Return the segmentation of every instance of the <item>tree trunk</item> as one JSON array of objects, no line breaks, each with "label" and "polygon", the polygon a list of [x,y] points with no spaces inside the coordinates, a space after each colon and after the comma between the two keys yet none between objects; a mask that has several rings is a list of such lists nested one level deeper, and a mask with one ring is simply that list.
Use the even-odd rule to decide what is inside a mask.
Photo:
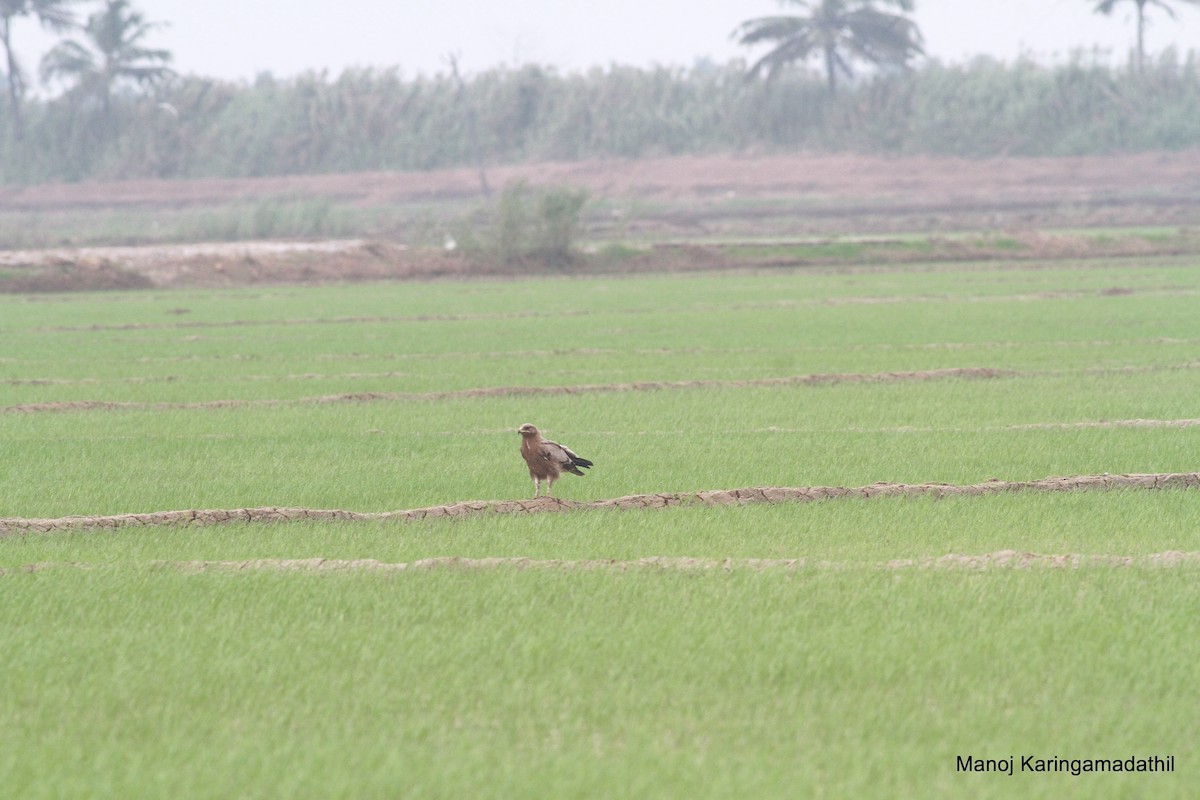
[{"label": "tree trunk", "polygon": [[486,173],[482,149],[479,142],[476,119],[475,110],[467,101],[465,90],[465,84],[459,73],[456,55],[450,55],[449,60],[453,77],[457,85],[457,93],[459,104],[465,110],[468,138],[477,169],[479,178],[481,191],[485,198],[490,198],[491,192]]},{"label": "tree trunk", "polygon": [[826,47],[824,52],[825,64],[827,74],[828,90],[831,96],[836,94],[837,86],[835,53],[832,47]]},{"label": "tree trunk", "polygon": [[1137,67],[1139,74],[1144,74],[1145,61],[1144,50],[1145,9],[1146,0],[1137,0]]},{"label": "tree trunk", "polygon": [[4,17],[0,22],[0,41],[3,45],[6,57],[8,90],[10,107],[12,115],[12,128],[14,140],[22,141],[24,132],[21,111],[21,94],[19,84],[19,69],[10,42],[11,17]]}]

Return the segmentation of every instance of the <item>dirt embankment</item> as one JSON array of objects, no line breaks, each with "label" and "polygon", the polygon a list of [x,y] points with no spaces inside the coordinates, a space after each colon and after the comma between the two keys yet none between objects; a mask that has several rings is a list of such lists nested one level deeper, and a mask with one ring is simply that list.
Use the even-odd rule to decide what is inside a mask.
[{"label": "dirt embankment", "polygon": [[[712,240],[1004,229],[1005,241],[996,246],[952,238],[939,239],[930,252],[876,242],[869,253],[869,264],[994,259],[1057,259],[1095,256],[1171,254],[1195,243],[1123,239],[1102,244],[1077,235],[1033,236],[1029,231],[1070,228],[1140,226],[1192,228],[1200,224],[1200,153],[1120,154],[1100,157],[963,159],[919,157],[890,158],[855,155],[696,156],[498,166],[491,171],[494,186],[521,179],[534,184],[580,187],[613,208],[589,220],[590,239],[620,241],[628,237],[671,244],[616,261],[580,258],[577,271],[645,271],[748,268],[843,263],[845,258],[752,256],[726,247],[694,243],[698,236]],[[404,246],[396,241],[264,242],[76,248],[0,253],[0,292],[13,292],[345,282],[528,273],[534,268],[515,269],[434,249]],[[45,214],[75,211],[193,209],[284,198],[321,198],[366,209],[450,200],[454,211],[479,190],[474,169],[419,172],[382,172],[241,179],[148,180],[0,187],[0,211]]]},{"label": "dirt embankment", "polygon": [[553,396],[601,393],[648,392],[671,390],[817,385],[961,379],[987,379],[1018,376],[1019,372],[992,368],[968,367],[905,372],[812,374],[747,380],[717,380],[707,379],[557,386],[501,386],[419,393],[361,392],[283,400],[225,400],[173,403],[153,403],[90,401],[57,401],[0,406],[0,413],[22,413],[133,410],[149,409],[160,410],[193,410],[337,403],[360,403],[380,401],[431,401],[493,397]]},{"label": "dirt embankment", "polygon": [[[993,268],[998,260],[1026,266],[1101,258],[1178,256],[1200,249],[1200,236],[1182,228],[1179,234],[1156,238],[1133,236],[1101,238],[1078,235],[1015,232],[996,243],[935,235],[924,248],[913,248],[900,239],[875,241],[848,255],[789,253],[786,241],[766,239],[767,245],[670,242],[627,250],[617,257],[601,252],[576,254],[569,265],[522,264],[505,265],[481,252],[471,255],[381,241],[347,240],[302,242],[269,241],[128,247],[90,247],[0,252],[0,294],[164,288],[217,288],[266,285],[312,285],[438,279],[471,279],[526,276],[608,275],[729,270],[749,271],[787,268],[895,270],[912,263],[941,264],[960,270],[970,261]],[[803,237],[799,241],[818,249],[835,239]]]},{"label": "dirt embankment", "polygon": [[[1138,192],[1161,199],[1200,193],[1200,162],[1195,151],[1050,158],[1001,157],[978,160],[921,156],[893,157],[841,154],[712,155],[507,165],[488,170],[493,186],[523,179],[532,185],[567,185],[586,189],[594,196],[612,199],[702,199],[710,197],[765,197],[796,196],[813,198],[890,199],[921,198],[921,204],[954,207],[973,204],[1104,201]],[[75,208],[182,207],[293,196],[323,197],[373,206],[479,195],[478,175],[472,168],[410,172],[374,172],[233,179],[141,180],[0,187],[0,208],[46,211]]]},{"label": "dirt embankment", "polygon": [[[256,408],[316,404],[387,402],[429,402],[454,399],[551,396],[609,393],[676,391],[756,387],[817,386],[841,384],[915,382],[950,380],[987,380],[1071,374],[1121,374],[1200,369],[1200,361],[1181,364],[1128,367],[1102,367],[1071,370],[1022,371],[983,367],[970,367],[874,373],[821,373],[738,380],[705,379],[555,386],[497,386],[417,393],[387,392],[357,392],[283,399],[226,399],[194,402],[72,401],[51,401],[0,406],[0,414],[63,413],[97,411],[175,410],[205,410],[250,407]],[[1102,420],[1005,426],[1014,429],[1048,429],[1082,427],[1187,427],[1197,424],[1197,418],[1165,419]],[[39,384],[40,379],[28,379],[9,383]]]},{"label": "dirt embankment", "polygon": [[473,261],[434,250],[412,250],[390,243],[353,240],[309,242],[279,242],[273,241],[130,247],[92,247],[0,252],[0,269],[9,273],[0,283],[0,293],[20,293],[190,287],[213,288],[262,285],[332,284],[429,278],[484,276],[501,271],[482,267]]},{"label": "dirt embankment", "polygon": [[588,502],[546,497],[530,500],[466,501],[448,505],[388,512],[366,513],[343,510],[268,507],[225,510],[190,510],[104,516],[76,516],[52,519],[0,518],[0,536],[156,526],[203,526],[242,522],[361,521],[390,521],[403,522],[497,514],[561,513],[589,510],[659,509],[682,506],[720,506],[822,501],[832,499],[872,499],[890,497],[923,497],[978,496],[1014,492],[1052,492],[1125,489],[1132,490],[1200,489],[1200,472],[1057,477],[1017,482],[995,480],[970,485],[881,483],[860,487],[771,487],[677,493],[654,493]]}]

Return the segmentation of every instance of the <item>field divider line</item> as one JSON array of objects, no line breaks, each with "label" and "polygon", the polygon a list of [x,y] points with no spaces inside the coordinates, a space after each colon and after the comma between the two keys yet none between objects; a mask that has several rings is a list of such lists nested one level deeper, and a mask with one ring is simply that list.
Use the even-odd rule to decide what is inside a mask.
[{"label": "field divider line", "polygon": [[[623,572],[636,571],[766,571],[917,570],[974,570],[1030,568],[1073,569],[1092,567],[1177,567],[1183,565],[1200,565],[1200,551],[1167,551],[1137,556],[1106,554],[1043,554],[1009,550],[980,554],[949,553],[941,556],[925,556],[876,562],[836,561],[801,557],[788,559],[778,558],[652,556],[633,559],[542,559],[527,557],[494,557],[476,558],[453,556],[425,558],[408,562],[385,562],[374,559],[272,558],[237,560],[156,560],[133,565],[189,573],[218,572],[389,573],[452,570],[471,571],[510,570],[609,571]],[[67,562],[39,562],[12,568],[0,568],[0,576],[66,569],[90,570],[123,566],[106,563]]]},{"label": "field divider line", "polygon": [[[1134,418],[1130,419],[1111,419],[1068,422],[1050,422],[984,426],[980,427],[945,426],[931,426],[851,427],[829,428],[814,427],[802,428],[770,426],[763,428],[746,429],[746,433],[812,433],[833,431],[851,433],[884,433],[891,434],[908,433],[987,432],[1097,429],[1115,429],[1186,428],[1200,426],[1200,418],[1170,419],[1156,419]],[[679,433],[673,430],[665,433]]]},{"label": "field divider line", "polygon": [[34,327],[34,332],[71,333],[229,329],[246,327],[372,324],[395,324],[429,322],[462,322],[568,318],[608,315],[642,315],[659,314],[664,311],[691,312],[735,311],[919,303],[981,303],[1084,299],[1089,297],[1133,294],[1176,297],[1197,295],[1197,290],[1185,286],[1169,285],[1132,288],[1085,289],[1003,294],[960,294],[856,295],[706,304],[688,306],[635,308],[534,310],[445,314],[420,314],[214,320],[189,320],[173,322],[109,323]]},{"label": "field divider line", "polygon": [[989,380],[1005,378],[1059,377],[1069,375],[1095,375],[1130,374],[1199,369],[1200,360],[1180,365],[1164,365],[1086,368],[1075,370],[1026,371],[987,367],[961,367],[911,371],[894,371],[871,373],[819,373],[752,379],[699,379],[668,381],[644,381],[597,384],[535,386],[498,386],[427,392],[357,392],[287,399],[231,399],[191,402],[155,402],[78,400],[26,403],[0,407],[0,413],[17,414],[49,412],[175,410],[204,410],[238,408],[257,408],[355,402],[422,402],[499,397],[520,397],[706,389],[832,385],[852,383],[882,383],[948,380]]},{"label": "field divider line", "polygon": [[[126,323],[67,326],[46,326],[31,329],[38,332],[72,333],[87,332],[124,332],[135,331],[213,329],[276,326],[292,326],[434,322],[488,321],[534,318],[577,317],[603,313],[584,309],[568,310],[554,311],[525,310],[513,312],[352,316],[270,319],[239,319],[220,321],[183,321],[171,323]],[[611,313],[632,314],[644,314],[659,313],[659,309],[648,307],[644,309],[620,309]]]},{"label": "field divider line", "polygon": [[187,510],[100,516],[72,516],[54,519],[0,518],[0,537],[36,533],[106,530],[162,526],[195,527],[242,522],[265,523],[316,521],[387,521],[406,522],[498,514],[561,513],[591,510],[622,510],[655,509],[684,506],[735,506],[739,505],[814,502],[832,499],[870,499],[890,497],[925,497],[978,496],[1018,492],[1046,492],[1116,490],[1200,489],[1200,472],[1190,472],[1058,477],[1014,482],[991,480],[978,484],[959,485],[938,483],[912,484],[880,483],[859,487],[762,487],[691,492],[642,494],[588,502],[548,497],[521,500],[467,501],[447,505],[386,512],[360,512],[340,510],[276,507],[247,508],[226,510]]},{"label": "field divider line", "polygon": [[732,388],[853,383],[887,383],[891,382],[957,379],[990,379],[1021,376],[1017,371],[983,367],[963,367],[915,371],[868,373],[821,373],[742,380],[699,379],[672,381],[652,381],[556,386],[500,386],[417,393],[391,392],[360,392],[291,399],[239,400],[221,400],[200,402],[154,403],[110,401],[56,401],[22,404],[0,407],[0,413],[68,412],[98,410],[186,410],[284,406],[349,402],[402,401],[410,402],[497,397],[544,396],[717,388]]}]

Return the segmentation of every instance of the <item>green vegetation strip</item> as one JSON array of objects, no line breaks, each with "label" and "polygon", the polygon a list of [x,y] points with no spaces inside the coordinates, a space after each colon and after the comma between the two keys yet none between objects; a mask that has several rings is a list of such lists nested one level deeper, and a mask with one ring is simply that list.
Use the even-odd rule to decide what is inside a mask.
[{"label": "green vegetation strip", "polygon": [[[1200,425],[1196,425],[1196,259],[939,270],[426,283],[0,297],[0,406],[88,401],[141,407],[0,415],[0,517],[20,518],[0,539],[1,795],[17,797],[864,797],[1193,798],[1200,756],[1200,559]],[[1175,773],[1004,776],[957,773],[958,755],[1125,757],[1146,752],[1175,758]],[[529,420],[596,463],[594,474],[555,485],[565,500],[459,503],[466,498],[529,498],[515,427]],[[1012,371],[999,378],[760,384],[797,375],[926,372],[964,366]],[[569,393],[566,387],[718,380],[687,390]],[[238,509],[226,523],[181,511],[171,525],[150,525],[161,509]],[[861,487],[804,496],[766,488],[698,494],[697,487]],[[526,395],[438,395],[504,385],[551,389]],[[212,328],[91,330],[187,320]],[[426,398],[316,403],[301,398],[357,395]],[[357,509],[340,517],[289,517],[288,509]],[[325,325],[317,319],[392,316],[430,318]],[[28,526],[35,518],[72,520],[49,534]],[[408,523],[392,509],[425,509],[438,516]],[[236,401],[204,412],[172,405],[210,401]],[[564,311],[558,318],[510,316],[528,309]]]},{"label": "green vegetation strip", "polygon": [[434,507],[379,513],[364,513],[342,510],[267,507],[226,510],[191,510],[104,516],[74,516],[57,519],[0,518],[0,536],[32,532],[47,532],[165,525],[202,526],[237,522],[290,522],[320,520],[378,521],[385,520],[410,521],[493,513],[505,514],[563,512],[590,509],[651,509],[685,505],[734,505],[791,502],[812,502],[836,498],[870,498],[908,496],[927,496],[980,495],[1024,491],[1054,492],[1105,489],[1161,489],[1200,488],[1200,472],[1056,477],[1024,482],[990,481],[974,485],[880,483],[861,487],[774,487],[675,493],[654,493],[588,502],[549,497],[527,500],[469,501]]},{"label": "green vegetation strip", "polygon": [[191,403],[154,403],[83,401],[70,401],[22,404],[0,407],[0,413],[28,413],[44,411],[77,411],[131,409],[189,409],[222,408],[251,405],[264,406],[313,403],[434,400],[486,397],[581,394],[601,392],[624,392],[733,387],[806,385],[961,378],[970,379],[986,379],[1015,375],[1015,372],[986,368],[949,368],[932,370],[867,374],[848,373],[836,374],[813,374],[740,381],[706,380],[664,381],[644,381],[624,383],[565,386],[504,386],[422,393],[359,392],[284,400],[220,400]]},{"label": "green vegetation strip", "polygon": [[[247,400],[230,399],[195,402],[165,402],[157,403],[94,401],[57,401],[0,406],[0,413],[25,414],[29,413],[110,410],[197,410],[252,406],[266,407],[286,405],[360,402],[432,401],[475,398],[571,395],[616,392],[643,392],[693,389],[792,386],[959,379],[984,380],[1008,377],[1023,377],[1072,373],[1095,374],[1122,372],[1174,371],[1195,368],[1197,363],[1157,367],[1067,370],[1028,372],[981,367],[972,367],[874,373],[840,373],[810,374],[748,380],[710,380],[656,381],[558,386],[497,386],[424,393],[358,392],[296,398]],[[1193,420],[1178,420],[1175,424],[1189,425]]]}]

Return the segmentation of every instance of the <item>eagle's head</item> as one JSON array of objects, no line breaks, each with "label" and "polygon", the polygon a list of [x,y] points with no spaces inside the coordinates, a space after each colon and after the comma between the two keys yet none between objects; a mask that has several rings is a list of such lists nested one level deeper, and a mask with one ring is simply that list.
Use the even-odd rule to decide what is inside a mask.
[{"label": "eagle's head", "polygon": [[527,437],[537,436],[539,433],[538,429],[533,425],[529,423],[525,423],[518,428],[518,431],[522,436]]}]

